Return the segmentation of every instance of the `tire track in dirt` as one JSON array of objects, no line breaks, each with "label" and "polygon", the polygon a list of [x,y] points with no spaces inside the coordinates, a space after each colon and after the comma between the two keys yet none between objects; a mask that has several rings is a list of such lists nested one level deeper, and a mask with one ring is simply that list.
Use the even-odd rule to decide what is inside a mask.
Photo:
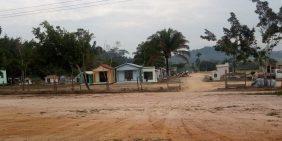
[{"label": "tire track in dirt", "polygon": [[201,135],[205,135],[210,137],[210,139],[219,140],[217,139],[224,141],[232,141],[234,140],[230,138],[225,135],[222,134],[208,129],[207,126],[208,125],[204,125],[203,127],[203,123],[199,121],[193,121],[194,125],[197,129],[199,129]]}]

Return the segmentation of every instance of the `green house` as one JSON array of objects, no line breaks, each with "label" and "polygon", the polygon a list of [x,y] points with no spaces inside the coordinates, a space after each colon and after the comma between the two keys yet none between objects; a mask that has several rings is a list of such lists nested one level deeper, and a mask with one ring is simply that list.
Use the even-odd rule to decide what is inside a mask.
[{"label": "green house", "polygon": [[7,75],[6,70],[0,70],[0,85],[6,85],[7,83]]},{"label": "green house", "polygon": [[[93,71],[88,71],[84,72],[86,73],[86,82],[91,85],[94,84]],[[83,78],[84,80],[83,73],[80,73],[76,78],[77,82],[81,84],[85,83],[84,82]]]}]

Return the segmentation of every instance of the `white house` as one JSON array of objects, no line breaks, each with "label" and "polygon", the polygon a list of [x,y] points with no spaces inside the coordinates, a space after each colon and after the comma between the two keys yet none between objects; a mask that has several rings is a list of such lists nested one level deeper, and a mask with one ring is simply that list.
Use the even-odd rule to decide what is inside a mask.
[{"label": "white house", "polygon": [[0,85],[4,85],[7,84],[7,77],[6,70],[0,70]]},{"label": "white house", "polygon": [[52,84],[60,82],[59,81],[59,76],[55,75],[49,75],[45,77],[45,83],[48,84]]},{"label": "white house", "polygon": [[141,77],[142,66],[141,66],[134,64],[130,63],[126,63],[121,65],[117,67],[116,68],[116,78],[118,83],[131,82],[135,82],[140,81]]},{"label": "white house", "polygon": [[216,66],[217,70],[212,73],[212,79],[216,81],[218,81],[222,79],[220,78],[226,74],[224,73],[229,73],[229,65],[227,62],[226,64],[220,65],[218,65]]},{"label": "white house", "polygon": [[142,70],[142,76],[143,82],[158,82],[157,73],[157,71],[155,67],[143,67]]}]

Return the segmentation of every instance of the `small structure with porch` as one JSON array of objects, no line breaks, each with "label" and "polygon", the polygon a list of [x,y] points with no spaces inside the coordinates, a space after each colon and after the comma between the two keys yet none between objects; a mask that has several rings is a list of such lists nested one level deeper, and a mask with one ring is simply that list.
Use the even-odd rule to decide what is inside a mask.
[{"label": "small structure with porch", "polygon": [[99,67],[93,70],[94,84],[102,84],[111,83],[109,84],[115,83],[115,69],[110,66],[106,64],[101,64]]},{"label": "small structure with porch", "polygon": [[[85,71],[86,79],[87,84],[91,85],[94,84],[93,73],[93,71]],[[75,78],[77,82],[77,83],[84,84],[84,81],[83,72],[82,72],[78,74]]]},{"label": "small structure with porch", "polygon": [[0,85],[6,85],[7,83],[7,75],[6,70],[0,70]]}]

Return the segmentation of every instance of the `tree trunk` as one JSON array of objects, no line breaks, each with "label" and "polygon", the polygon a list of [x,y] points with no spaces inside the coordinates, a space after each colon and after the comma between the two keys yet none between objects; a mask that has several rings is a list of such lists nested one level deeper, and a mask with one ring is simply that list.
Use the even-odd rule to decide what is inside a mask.
[{"label": "tree trunk", "polygon": [[21,77],[22,81],[21,79],[22,87],[22,91],[25,91],[25,77],[24,70],[22,70],[22,79]]},{"label": "tree trunk", "polygon": [[166,63],[166,69],[167,77],[171,76],[170,75],[169,71],[170,72],[169,70],[169,66],[168,57],[165,57]]},{"label": "tree trunk", "polygon": [[80,73],[80,75],[81,73],[83,77],[83,81],[88,91],[90,91],[91,90],[86,80],[86,75],[84,69],[82,72],[79,66],[77,65],[76,65]]},{"label": "tree trunk", "polygon": [[74,80],[73,73],[73,67],[70,69],[72,69],[71,80],[71,90],[74,91],[74,83],[73,78]]}]

